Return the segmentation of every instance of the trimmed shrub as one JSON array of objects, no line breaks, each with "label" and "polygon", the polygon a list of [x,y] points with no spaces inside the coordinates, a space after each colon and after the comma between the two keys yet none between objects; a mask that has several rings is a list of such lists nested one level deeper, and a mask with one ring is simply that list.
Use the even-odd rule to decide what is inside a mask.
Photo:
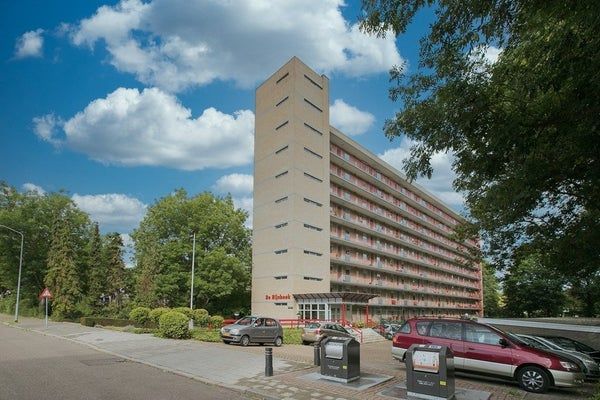
[{"label": "trimmed shrub", "polygon": [[151,311],[151,309],[147,307],[135,307],[129,314],[129,319],[133,321],[137,324],[142,325],[149,321],[149,315]]},{"label": "trimmed shrub", "polygon": [[365,327],[365,323],[363,321],[359,321],[352,324],[353,327],[361,329]]},{"label": "trimmed shrub", "polygon": [[208,322],[208,319],[209,315],[208,311],[204,309],[196,309],[192,311],[192,317],[194,321],[195,324],[199,326],[203,326],[201,322],[204,322],[205,326]]},{"label": "trimmed shrub", "polygon": [[164,307],[160,307],[152,310],[149,314],[149,319],[153,322],[157,324],[159,323],[159,319],[161,315],[172,310],[169,308]]},{"label": "trimmed shrub", "polygon": [[104,326],[122,327],[129,326],[134,326],[142,328],[153,329],[157,328],[157,324],[150,321],[148,321],[143,324],[139,324],[134,321],[127,319],[121,319],[101,317],[80,317],[80,323],[85,326],[93,327],[97,325]]},{"label": "trimmed shrub", "polygon": [[212,328],[214,328],[218,329],[222,327],[224,319],[222,316],[214,315],[216,316],[211,316],[209,320],[209,323]]},{"label": "trimmed shrub", "polygon": [[172,310],[183,314],[190,319],[192,318],[192,311],[190,308],[184,307],[177,307]]},{"label": "trimmed shrub", "polygon": [[188,324],[189,320],[187,316],[179,312],[175,311],[170,311],[165,313],[160,317],[159,321],[159,325],[158,334],[162,337],[177,339],[183,339],[189,337],[189,331]]}]

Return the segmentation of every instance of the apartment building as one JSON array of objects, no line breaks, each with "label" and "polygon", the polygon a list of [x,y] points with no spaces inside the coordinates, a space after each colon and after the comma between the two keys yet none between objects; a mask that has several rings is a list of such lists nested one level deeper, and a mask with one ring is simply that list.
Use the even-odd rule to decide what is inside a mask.
[{"label": "apartment building", "polygon": [[378,320],[382,318],[404,319],[418,315],[481,315],[483,309],[481,268],[468,261],[468,250],[478,245],[475,240],[460,243],[452,240],[452,234],[461,217],[424,189],[407,181],[401,173],[329,124],[328,77],[317,74],[295,56],[257,88],[255,133],[252,298],[252,312],[276,317],[350,321]]}]

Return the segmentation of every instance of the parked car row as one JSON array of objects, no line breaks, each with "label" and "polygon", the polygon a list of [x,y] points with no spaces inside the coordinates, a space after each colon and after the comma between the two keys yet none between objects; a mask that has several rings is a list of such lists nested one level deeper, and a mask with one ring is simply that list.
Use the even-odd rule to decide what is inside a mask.
[{"label": "parked car row", "polygon": [[597,351],[585,345],[570,339],[553,337],[538,338],[526,335],[516,335],[502,331],[494,327],[469,320],[426,318],[413,318],[404,323],[393,337],[392,346],[392,357],[404,362],[407,349],[414,344],[432,344],[449,346],[454,355],[454,365],[456,370],[471,373],[513,379],[527,392],[544,393],[550,386],[561,387],[575,387],[583,384],[585,378],[598,378],[600,374],[594,357],[598,355]]}]

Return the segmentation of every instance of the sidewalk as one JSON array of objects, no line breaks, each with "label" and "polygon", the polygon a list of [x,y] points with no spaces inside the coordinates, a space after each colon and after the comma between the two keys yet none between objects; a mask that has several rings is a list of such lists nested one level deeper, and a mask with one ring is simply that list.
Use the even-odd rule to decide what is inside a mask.
[{"label": "sidewalk", "polygon": [[[390,358],[389,342],[382,344],[364,344],[361,350],[361,375],[372,374],[387,375],[390,379],[373,387],[356,389],[346,385],[315,378],[319,369],[312,365],[312,348],[308,346],[288,345],[273,349],[274,361],[274,377],[264,377],[264,347],[252,346],[246,348],[215,343],[205,343],[192,340],[178,340],[162,339],[146,334],[136,334],[83,326],[79,324],[50,322],[47,330],[42,319],[22,318],[16,327],[73,341],[112,355],[148,365],[208,383],[234,389],[253,397],[270,399],[327,400],[360,399],[391,400],[380,392],[405,382],[404,368]],[[593,387],[586,385],[585,389],[553,391],[545,395],[535,395],[522,391],[515,385],[461,378],[456,380],[456,387],[493,393],[491,399],[583,399],[589,396]],[[13,319],[6,315],[0,315],[0,321],[10,323]]]}]

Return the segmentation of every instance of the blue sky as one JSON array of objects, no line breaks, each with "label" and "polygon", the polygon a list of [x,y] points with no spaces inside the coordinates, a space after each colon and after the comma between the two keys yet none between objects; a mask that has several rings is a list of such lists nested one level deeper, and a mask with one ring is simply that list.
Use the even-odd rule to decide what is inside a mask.
[{"label": "blue sky", "polygon": [[[233,5],[220,1],[165,0],[108,2],[96,1],[21,1],[0,4],[0,178],[23,191],[51,192],[64,189],[80,207],[100,223],[103,232],[116,231],[126,234],[135,228],[149,205],[180,187],[193,194],[208,190],[221,194],[231,193],[238,206],[252,211],[252,151],[255,87],[294,55],[330,79],[331,123],[398,168],[407,153],[408,143],[398,139],[391,143],[382,133],[383,124],[401,105],[388,100],[389,68],[404,61],[410,71],[418,66],[418,39],[426,33],[433,16],[427,11],[420,13],[406,35],[381,39],[364,35],[357,30],[358,3],[327,0],[254,1]],[[463,200],[451,188],[450,156],[439,154],[434,159],[434,180],[418,182],[459,211]]]}]

